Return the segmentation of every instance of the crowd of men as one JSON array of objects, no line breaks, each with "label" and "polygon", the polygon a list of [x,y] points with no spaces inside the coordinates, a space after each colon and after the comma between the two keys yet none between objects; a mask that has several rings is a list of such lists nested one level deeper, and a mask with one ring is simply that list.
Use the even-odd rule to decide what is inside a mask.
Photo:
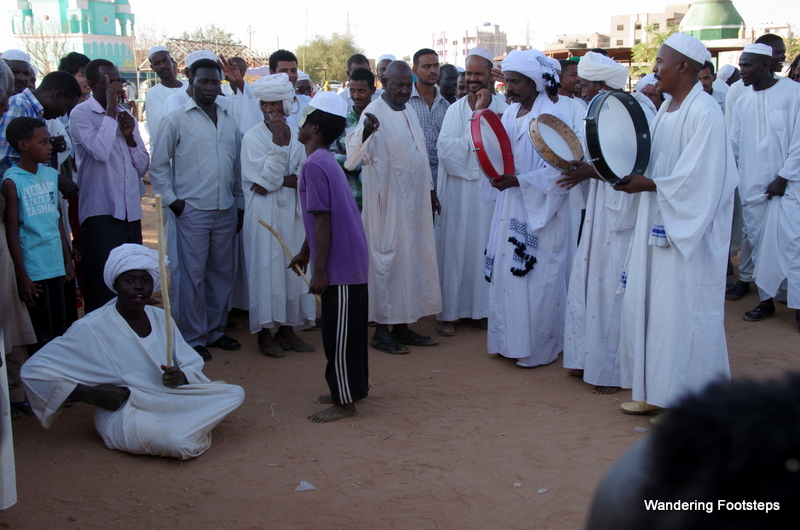
[{"label": "crowd of men", "polygon": [[[652,145],[648,169],[612,186],[585,159],[564,173],[543,160],[528,137],[530,122],[547,113],[567,123],[587,149],[583,123],[590,100],[629,85],[629,69],[595,49],[576,60],[556,61],[535,50],[511,51],[498,66],[489,50],[472,48],[463,65],[441,65],[434,49],[419,49],[410,65],[390,55],[379,57],[374,74],[366,57],[357,53],[347,61],[348,88],[338,95],[314,91],[291,51],[278,50],[263,69],[201,49],[186,56],[183,82],[168,49],[158,46],[149,51],[150,65],[160,81],[146,93],[146,136],[139,133],[117,64],[71,52],[36,86],[27,54],[9,49],[0,63],[5,114],[0,123],[0,149],[7,234],[0,238],[0,287],[9,303],[2,321],[10,407],[15,415],[36,414],[45,426],[71,401],[84,401],[114,412],[142,392],[208,396],[222,405],[208,411],[205,434],[244,398],[239,387],[210,387],[196,362],[212,360],[209,348],[239,350],[242,344],[225,333],[237,326],[227,318],[232,307],[247,311],[253,341],[267,358],[315,350],[294,332],[319,325],[314,295],[322,296],[322,332],[331,394],[320,399],[334,406],[310,418],[321,423],[355,415],[354,402],[367,397],[367,346],[393,355],[438,342],[410,329],[422,316],[437,315],[436,333],[448,338],[464,325],[487,330],[487,353],[507,358],[525,369],[552,363],[563,353],[564,367],[603,394],[631,387],[634,401],[621,405],[624,413],[645,414],[668,408],[712,381],[731,378],[723,324],[724,301],[744,298],[754,282],[761,302],[743,318],[754,322],[774,314],[776,299],[800,314],[800,85],[778,75],[786,58],[782,38],[766,34],[744,49],[738,63],[715,70],[709,51],[695,38],[677,32],[660,47],[651,75],[639,79],[633,95],[647,118]],[[146,304],[159,281],[153,257],[142,246],[142,178],[149,172],[153,190],[163,197],[178,368],[161,366],[147,340],[166,318]],[[475,156],[470,124],[474,110],[496,112],[512,145],[515,172],[488,180]],[[211,442],[189,447],[176,442],[185,432],[143,447],[131,442],[125,418],[104,416],[97,426],[109,448],[187,458],[201,453]],[[96,370],[121,335],[142,341],[142,360],[128,359],[114,375]],[[133,381],[121,376],[137,361],[152,364],[151,381]],[[729,281],[731,252],[742,255],[737,281]],[[310,289],[287,264],[311,272]],[[65,354],[75,362],[45,362]],[[82,302],[86,316],[78,321],[77,306]],[[375,326],[367,339],[367,320]]]}]

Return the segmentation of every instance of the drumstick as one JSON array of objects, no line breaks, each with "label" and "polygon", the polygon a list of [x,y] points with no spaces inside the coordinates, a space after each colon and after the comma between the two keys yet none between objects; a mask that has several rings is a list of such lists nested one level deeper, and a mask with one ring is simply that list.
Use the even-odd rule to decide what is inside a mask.
[{"label": "drumstick", "polygon": [[[280,236],[276,230],[263,220],[259,219],[258,222],[270,231],[276,238],[291,261],[294,258],[289,249]],[[295,269],[309,287],[310,287],[310,283],[308,279],[300,267],[296,264],[294,264]],[[321,304],[321,300],[320,296],[315,294],[315,298]]]},{"label": "drumstick", "polygon": [[166,252],[166,242],[164,230],[163,219],[162,197],[161,194],[155,194],[155,201],[156,216],[157,228],[158,252],[159,273],[162,286],[162,294],[163,306],[165,317],[166,341],[166,366],[170,368],[173,364],[173,338],[171,312],[167,271],[165,258]]}]

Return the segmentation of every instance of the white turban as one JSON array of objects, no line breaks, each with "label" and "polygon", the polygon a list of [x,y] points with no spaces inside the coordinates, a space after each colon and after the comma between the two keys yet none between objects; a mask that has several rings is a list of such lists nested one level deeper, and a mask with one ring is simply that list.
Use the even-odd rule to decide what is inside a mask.
[{"label": "white turban", "polygon": [[629,72],[628,68],[601,54],[590,51],[581,57],[578,66],[578,76],[588,81],[603,82],[613,89],[622,89],[627,82]]},{"label": "white turban", "polygon": [[[114,282],[121,274],[133,270],[145,270],[152,276],[154,284],[153,291],[159,291],[161,287],[159,272],[158,252],[138,244],[131,244],[127,243],[115,248],[110,252],[104,267],[103,277],[106,285],[109,289],[116,293],[117,292],[114,288]],[[168,263],[165,256],[165,264]]]},{"label": "white turban", "polygon": [[687,57],[701,64],[703,64],[711,59],[711,54],[700,40],[694,37],[684,33],[676,33],[667,38],[663,45],[668,46]]},{"label": "white turban", "polygon": [[377,62],[376,65],[385,60],[388,60],[392,62],[396,61],[396,57],[394,55],[388,54],[384,54],[379,57]]},{"label": "white turban", "polygon": [[9,61],[22,61],[30,64],[31,60],[29,55],[21,50],[15,49],[9,49],[2,53],[2,58]]},{"label": "white turban", "polygon": [[501,65],[503,72],[516,72],[525,76],[534,81],[538,92],[544,92],[547,85],[553,85],[558,79],[557,74],[547,57],[541,52],[534,49],[528,50],[512,50],[503,60]]},{"label": "white turban", "polygon": [[306,73],[299,69],[297,71],[298,76],[297,77],[297,81],[301,81],[306,80],[310,81],[310,75]]},{"label": "white turban", "polygon": [[736,70],[735,66],[730,64],[726,64],[719,68],[719,70],[717,74],[717,78],[727,83],[727,82]]},{"label": "white turban", "polygon": [[168,52],[167,48],[163,46],[157,45],[159,46],[154,46],[150,48],[147,54],[148,58],[152,56],[154,54],[160,52]]},{"label": "white turban", "polygon": [[466,56],[465,61],[471,56],[478,56],[483,58],[490,62],[494,67],[494,57],[492,53],[488,50],[484,48],[480,47],[475,47],[470,49]]},{"label": "white turban", "polygon": [[756,43],[752,44],[745,45],[744,49],[742,53],[747,53],[763,55],[767,56],[772,57],[773,53],[773,49],[769,45],[761,43]]},{"label": "white turban", "polygon": [[654,74],[647,74],[638,81],[636,85],[635,92],[640,92],[646,87],[651,85],[655,86],[657,81]]},{"label": "white turban", "polygon": [[199,60],[204,59],[209,59],[215,61],[219,60],[216,54],[209,50],[199,50],[190,53],[186,56],[185,60],[186,68],[190,68],[193,63]]},{"label": "white turban", "polygon": [[348,105],[346,101],[336,93],[331,92],[322,91],[315,94],[308,106],[331,114],[345,118],[347,117],[348,109]]},{"label": "white turban", "polygon": [[267,102],[272,102],[283,101],[283,107],[284,115],[289,116],[292,112],[292,103],[294,100],[296,92],[287,74],[283,73],[273,74],[262,77],[255,82],[251,86],[253,93],[257,100]]}]

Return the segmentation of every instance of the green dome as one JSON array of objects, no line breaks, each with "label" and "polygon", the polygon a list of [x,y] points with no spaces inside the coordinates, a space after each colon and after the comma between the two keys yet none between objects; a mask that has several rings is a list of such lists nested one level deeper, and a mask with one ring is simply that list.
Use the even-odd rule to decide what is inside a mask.
[{"label": "green dome", "polygon": [[681,22],[681,31],[702,40],[734,39],[738,37],[739,30],[744,21],[731,0],[699,0],[692,4]]}]

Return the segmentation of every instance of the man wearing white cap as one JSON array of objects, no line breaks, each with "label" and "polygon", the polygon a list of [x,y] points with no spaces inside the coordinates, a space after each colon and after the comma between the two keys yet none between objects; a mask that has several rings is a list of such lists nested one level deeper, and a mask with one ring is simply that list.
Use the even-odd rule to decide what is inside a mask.
[{"label": "man wearing white cap", "polygon": [[478,46],[469,51],[465,63],[468,94],[450,106],[447,110],[438,140],[439,162],[439,198],[446,206],[435,222],[436,246],[442,295],[442,312],[437,317],[437,333],[447,337],[454,334],[453,322],[463,318],[467,325],[484,325],[478,321],[489,317],[489,286],[484,277],[484,255],[495,202],[480,203],[480,194],[486,179],[472,150],[470,127],[473,111],[488,108],[501,116],[509,106],[503,101],[493,97],[489,90],[493,60],[491,52]]},{"label": "man wearing white cap", "polygon": [[777,295],[782,283],[788,279],[789,306],[799,310],[796,316],[800,319],[800,275],[797,271],[800,255],[800,207],[797,183],[800,179],[800,84],[773,78],[770,68],[772,48],[764,44],[746,45],[739,59],[744,86],[751,87],[736,102],[733,111],[731,137],[734,153],[737,157],[741,181],[739,187],[745,230],[755,267],[755,280],[759,288],[760,305],[743,315],[746,321],[758,321],[775,313],[775,307],[772,298]]},{"label": "man wearing white cap", "polygon": [[[770,64],[770,69],[774,77],[779,78],[778,74],[782,71],[784,63],[786,59],[786,46],[783,38],[778,35],[767,33],[756,39],[755,44],[765,44],[772,48],[772,60]],[[732,119],[732,110],[736,100],[748,89],[740,78],[736,82],[732,83],[726,96],[725,107],[726,111],[725,114],[728,127],[730,127]]]},{"label": "man wearing white cap", "polygon": [[277,231],[292,252],[299,252],[305,236],[297,192],[297,176],[306,155],[303,146],[297,139],[297,130],[287,124],[286,117],[290,114],[295,92],[286,73],[262,77],[252,85],[252,91],[260,103],[264,120],[245,134],[242,143],[242,185],[245,201],[244,246],[248,276],[250,333],[258,334],[257,343],[261,353],[270,357],[284,357],[284,349],[305,352],[314,351],[314,347],[302,341],[293,331],[294,327],[304,328],[313,325],[316,317],[316,307],[314,297],[308,294],[304,282],[286,267],[285,255],[278,240],[257,221],[263,220]]},{"label": "man wearing white cap", "polygon": [[178,318],[181,331],[187,342],[207,361],[211,358],[206,345],[228,350],[238,350],[241,344],[223,333],[227,323],[227,304],[233,288],[233,256],[235,236],[241,228],[244,204],[241,185],[240,164],[241,136],[235,117],[218,102],[222,76],[220,64],[210,59],[201,59],[192,63],[191,72],[193,95],[191,101],[165,116],[159,132],[160,140],[154,151],[150,171],[154,192],[163,194],[163,202],[177,217],[177,251],[180,269],[180,311]]},{"label": "man wearing white cap", "polygon": [[555,183],[561,175],[540,156],[531,143],[528,133],[530,121],[543,113],[552,114],[565,121],[569,120],[548,97],[546,91],[557,87],[557,74],[551,62],[538,50],[513,50],[502,62],[507,98],[514,103],[503,113],[502,122],[512,144],[515,174],[502,175],[499,181],[484,181],[484,187],[493,187],[480,201],[496,201],[485,255],[485,275],[489,283],[488,353],[514,359],[520,368],[531,368],[553,362],[562,350],[566,295],[567,237],[569,213],[568,191]]},{"label": "man wearing white cap", "polygon": [[297,82],[295,86],[295,91],[297,95],[301,95],[311,97],[313,90],[311,83],[309,74],[306,73],[298,69],[298,78]]},{"label": "man wearing white cap", "polygon": [[117,295],[111,302],[76,322],[65,335],[51,342],[22,366],[22,377],[31,406],[44,428],[50,428],[62,410],[62,406],[68,398],[95,406],[94,425],[108,448],[133,453],[185,459],[197,457],[211,446],[211,432],[227,415],[242,403],[245,394],[240,386],[211,381],[202,373],[203,363],[172,324],[173,366],[166,367],[166,316],[163,310],[146,304],[153,291],[159,289],[158,252],[136,244],[126,244],[112,250],[105,265],[104,282]]},{"label": "man wearing white cap", "polygon": [[14,77],[14,94],[22,93],[29,86],[30,68],[30,56],[21,50],[11,49],[3,52],[2,57],[10,68]]},{"label": "man wearing white cap", "polygon": [[397,60],[395,56],[391,54],[385,54],[380,56],[376,62],[376,75],[378,79],[382,81],[384,75],[387,68],[390,63]]},{"label": "man wearing white cap", "polygon": [[291,262],[304,267],[311,261],[314,266],[309,292],[320,295],[322,308],[322,339],[327,361],[325,376],[331,394],[318,397],[318,403],[332,403],[331,407],[308,417],[319,424],[357,415],[354,403],[368,396],[367,288],[369,255],[366,238],[360,216],[343,172],[330,149],[331,145],[344,131],[348,109],[344,101],[332,92],[320,92],[314,97],[301,118],[300,141],[305,145],[307,158],[302,167],[298,187],[307,237],[301,251]]},{"label": "man wearing white cap", "polygon": [[659,91],[670,95],[663,104],[652,126],[652,154],[646,175],[629,175],[627,184],[616,186],[623,191],[636,194],[630,210],[636,217],[628,258],[619,283],[623,293],[620,339],[622,387],[633,389],[633,402],[622,404],[623,411],[632,414],[644,414],[673,405],[688,393],[699,390],[712,380],[730,378],[724,323],[724,295],[734,191],[738,178],[723,115],[716,101],[702,89],[697,75],[711,55],[697,38],[676,32],[659,49],[654,68]]},{"label": "man wearing white cap", "polygon": [[726,64],[719,68],[717,75],[717,79],[725,83],[730,89],[730,86],[741,78],[740,72],[738,68],[731,64]]},{"label": "man wearing white cap", "polygon": [[664,101],[664,96],[656,88],[657,81],[654,74],[647,74],[640,79],[637,83],[633,95],[648,112],[653,119]]},{"label": "man wearing white cap", "polygon": [[[192,64],[197,61],[203,59],[217,61],[219,57],[210,50],[198,50],[188,54],[185,59],[185,64],[184,75],[188,78],[189,82],[184,84],[185,90],[176,91],[167,97],[165,103],[165,113],[168,113],[178,108],[182,107],[192,99],[193,90],[192,86],[191,69]],[[224,105],[223,101],[230,101],[223,99],[218,102]]]},{"label": "man wearing white cap", "polygon": [[[362,54],[354,54],[348,58],[347,65],[347,74],[349,79],[352,73],[361,68],[371,71],[369,60]],[[350,110],[352,110],[354,103],[352,96],[349,89],[350,87],[348,82],[339,93],[339,96],[343,98],[347,103]],[[371,97],[371,102],[378,98],[379,98],[383,91],[382,89],[376,89]]]},{"label": "man wearing white cap", "polygon": [[[389,65],[384,75],[386,90],[381,98],[369,104],[363,112],[358,126],[348,134],[346,169],[353,170],[361,161],[363,182],[363,220],[370,251],[369,284],[369,318],[378,324],[370,345],[386,353],[409,353],[405,345],[428,346],[436,344],[435,339],[412,332],[407,325],[422,317],[441,312],[441,299],[431,209],[441,210],[435,195],[423,133],[414,110],[406,105],[410,97],[413,83],[411,70],[405,62],[395,61]],[[391,336],[388,325],[394,325]]]},{"label": "man wearing white cap", "polygon": [[184,83],[175,77],[175,64],[168,51],[164,46],[155,46],[148,51],[148,56],[151,68],[159,78],[160,82],[148,90],[145,97],[146,107],[146,120],[145,125],[150,139],[151,151],[157,142],[157,133],[162,119],[166,111],[165,104],[167,99],[171,94],[182,91],[185,87]]}]

